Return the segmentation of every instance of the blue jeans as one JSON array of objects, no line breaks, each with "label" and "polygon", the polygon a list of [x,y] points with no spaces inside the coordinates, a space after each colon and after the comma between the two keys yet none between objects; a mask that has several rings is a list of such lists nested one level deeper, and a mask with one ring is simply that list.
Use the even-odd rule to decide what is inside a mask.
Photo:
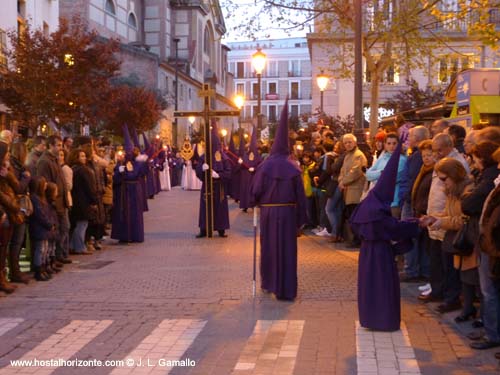
[{"label": "blue jeans", "polygon": [[47,259],[48,261],[47,252],[48,248],[48,244],[47,240],[33,240],[32,242],[33,254],[33,264],[35,267],[39,267],[46,263]]},{"label": "blue jeans", "polygon": [[404,270],[405,274],[409,277],[418,277],[420,276],[428,278],[430,277],[430,260],[429,256],[426,251],[429,245],[429,240],[427,228],[420,231],[418,238],[412,239],[413,245],[412,250],[405,254],[404,255],[405,265]]},{"label": "blue jeans", "polygon": [[479,275],[481,292],[483,296],[483,302],[482,313],[485,332],[485,336],[489,341],[500,342],[500,300],[499,296],[500,292],[500,287],[497,282],[495,283],[489,276],[489,256],[481,252],[480,256]]},{"label": "blue jeans", "polygon": [[315,198],[315,202],[317,211],[317,215],[319,224],[319,226],[323,228],[327,228],[330,233],[330,228],[330,224],[326,214],[326,202],[328,198],[326,196],[325,191],[324,191],[319,188],[313,188]]},{"label": "blue jeans", "polygon": [[306,197],[306,203],[307,221],[307,225],[314,227],[317,225],[314,215],[314,197],[312,196],[310,197]]},{"label": "blue jeans", "polygon": [[338,236],[342,235],[342,214],[344,209],[344,205],[343,196],[342,192],[337,188],[332,196],[327,200],[325,210],[329,221],[332,228],[331,233],[332,236]]},{"label": "blue jeans", "polygon": [[64,258],[68,257],[69,253],[69,234],[70,224],[69,220],[68,209],[65,209],[64,214],[58,216],[58,237],[56,241],[56,256],[59,260],[59,258]]},{"label": "blue jeans", "polygon": [[80,253],[86,250],[85,235],[88,225],[88,220],[86,221],[77,221],[71,237],[71,247],[75,252]]}]

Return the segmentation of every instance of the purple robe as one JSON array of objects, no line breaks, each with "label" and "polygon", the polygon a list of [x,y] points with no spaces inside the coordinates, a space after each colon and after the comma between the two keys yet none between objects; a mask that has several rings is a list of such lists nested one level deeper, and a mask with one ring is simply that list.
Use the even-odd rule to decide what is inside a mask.
[{"label": "purple robe", "polygon": [[142,169],[141,174],[139,178],[140,191],[140,195],[138,195],[139,199],[142,199],[142,203],[143,211],[147,211],[149,210],[147,200],[148,196],[147,195],[147,170],[147,166],[141,166],[143,167],[139,167]]},{"label": "purple robe", "polygon": [[[212,168],[219,174],[220,178],[216,179],[213,179],[214,207],[214,222],[213,229],[217,231],[229,229],[230,225],[229,223],[228,202],[224,187],[225,183],[230,179],[231,174],[230,161],[224,157],[220,162],[214,162]],[[201,232],[206,231],[206,220],[205,213],[206,209],[205,190],[205,179],[204,177],[207,172],[202,172],[202,166],[205,162],[205,155],[202,155],[200,158],[196,168],[196,176],[202,181],[202,185],[200,197],[199,226]]]},{"label": "purple robe", "polygon": [[[257,169],[258,165],[263,161],[260,155],[257,150],[246,153],[245,153],[241,167],[240,182],[240,196],[239,209],[246,209],[254,206],[250,202],[251,199],[250,194],[250,187],[254,178],[255,172],[250,172],[249,168]],[[253,160],[250,160],[250,153],[253,152],[254,155]]]},{"label": "purple robe", "polygon": [[300,170],[284,155],[271,156],[262,163],[256,171],[250,191],[251,204],[260,206],[260,239],[261,253],[260,262],[261,288],[274,293],[278,299],[293,300],[297,294],[297,231],[306,221],[306,199]]},{"label": "purple robe", "polygon": [[397,266],[395,259],[396,251],[391,241],[400,242],[418,235],[418,223],[410,221],[400,221],[394,218],[387,212],[387,217],[371,222],[353,226],[353,230],[362,238],[362,243],[359,256],[358,271],[358,306],[360,323],[362,327],[383,331],[394,331],[400,329],[401,310],[400,305],[400,284]]},{"label": "purple robe", "polygon": [[147,193],[147,197],[150,199],[154,198],[155,193],[156,193],[154,177],[154,172],[153,168],[152,161],[148,160],[146,163],[147,169],[146,183]]},{"label": "purple robe", "polygon": [[143,195],[139,181],[141,180],[142,169],[141,162],[132,161],[133,170],[120,173],[119,168],[121,164],[117,164],[114,170],[113,181],[113,201],[111,238],[128,242],[144,242],[143,200],[137,198]]}]

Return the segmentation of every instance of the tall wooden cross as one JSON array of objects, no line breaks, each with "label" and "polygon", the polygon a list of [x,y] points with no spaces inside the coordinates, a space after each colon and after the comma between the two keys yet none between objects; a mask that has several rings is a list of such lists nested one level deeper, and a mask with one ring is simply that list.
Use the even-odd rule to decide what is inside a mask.
[{"label": "tall wooden cross", "polygon": [[205,153],[205,162],[208,164],[209,168],[204,174],[205,195],[206,207],[205,213],[207,238],[213,237],[214,223],[214,197],[212,171],[212,144],[210,124],[210,119],[216,117],[236,117],[240,115],[240,110],[211,110],[211,97],[215,97],[215,90],[210,88],[210,85],[205,83],[197,95],[204,98],[204,106],[203,111],[174,111],[174,117],[202,117],[205,123],[204,130],[204,137],[206,146]]}]

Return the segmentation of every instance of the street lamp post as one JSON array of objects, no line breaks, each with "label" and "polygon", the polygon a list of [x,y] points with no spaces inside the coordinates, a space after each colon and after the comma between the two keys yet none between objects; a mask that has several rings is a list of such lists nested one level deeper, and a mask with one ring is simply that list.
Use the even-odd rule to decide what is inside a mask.
[{"label": "street lamp post", "polygon": [[355,35],[354,40],[354,60],[355,70],[354,79],[355,83],[354,88],[354,107],[355,131],[362,132],[363,126],[362,89],[362,11],[361,0],[354,0],[355,27],[354,32]]},{"label": "street lamp post", "polygon": [[328,85],[329,77],[324,74],[323,70],[321,70],[320,74],[318,74],[316,78],[318,87],[320,91],[320,109],[322,115],[324,112],[324,91]]},{"label": "street lamp post", "polygon": [[237,94],[234,98],[233,100],[235,104],[240,111],[240,115],[238,117],[238,129],[242,128],[241,127],[241,117],[242,115],[241,110],[243,107],[245,100],[244,96],[240,94]]},{"label": "street lamp post", "polygon": [[[177,111],[178,109],[178,44],[181,40],[178,38],[174,38],[173,41],[175,44],[175,95],[174,110]],[[178,128],[177,130],[178,125],[177,118],[174,118],[173,135],[173,142],[176,147],[177,145],[177,138]]]},{"label": "street lamp post", "polygon": [[266,61],[266,54],[262,52],[259,46],[257,50],[252,56],[252,63],[258,78],[258,95],[257,100],[258,98],[257,109],[257,132],[259,138],[262,127],[261,101],[262,92],[261,87],[261,81],[262,73],[265,67]]}]

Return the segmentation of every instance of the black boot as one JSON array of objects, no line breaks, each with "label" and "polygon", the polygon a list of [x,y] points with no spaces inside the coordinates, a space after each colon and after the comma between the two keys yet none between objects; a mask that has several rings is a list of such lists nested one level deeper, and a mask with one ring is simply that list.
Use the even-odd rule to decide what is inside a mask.
[{"label": "black boot", "polygon": [[48,280],[52,279],[52,276],[50,272],[48,271],[47,266],[46,264],[45,264],[41,266],[41,272],[42,276],[43,276]]},{"label": "black boot", "polygon": [[0,291],[2,291],[6,293],[6,294],[10,294],[14,292],[16,288],[8,282],[6,277],[5,270],[6,265],[7,261],[7,246],[1,246],[0,249]]},{"label": "black boot", "polygon": [[48,279],[42,272],[40,266],[34,266],[34,276],[35,280],[40,281],[47,281]]},{"label": "black boot", "polygon": [[11,282],[16,283],[21,283],[28,284],[29,282],[29,277],[20,270],[19,263],[19,259],[18,254],[14,253],[11,248],[9,251],[9,256],[8,260],[9,266],[9,278]]},{"label": "black boot", "polygon": [[54,273],[58,273],[62,270],[56,266],[56,261],[55,257],[50,257],[50,261],[49,265],[53,272]]},{"label": "black boot", "polygon": [[202,229],[198,235],[196,235],[196,238],[202,238],[207,236],[206,231],[203,230]]},{"label": "black boot", "polygon": [[228,236],[225,234],[225,230],[218,230],[219,237],[220,237],[224,238]]}]

